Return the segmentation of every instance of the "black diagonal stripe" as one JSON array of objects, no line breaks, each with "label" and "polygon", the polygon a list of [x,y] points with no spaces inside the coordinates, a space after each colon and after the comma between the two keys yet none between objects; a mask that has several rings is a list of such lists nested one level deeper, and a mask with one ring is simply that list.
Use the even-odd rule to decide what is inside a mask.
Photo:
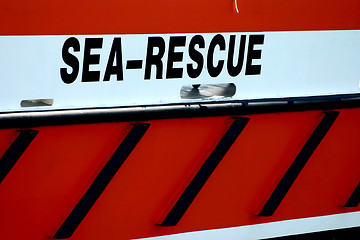
[{"label": "black diagonal stripe", "polygon": [[340,112],[330,111],[326,112],[323,118],[316,128],[295,159],[292,164],[279,183],[273,192],[264,206],[262,210],[259,214],[259,216],[272,216],[276,210],[291,187],[294,182],[309,159],[329,130],[335,121]]},{"label": "black diagonal stripe", "polygon": [[0,160],[0,183],[4,180],[7,175],[15,164],[25,151],[36,136],[39,132],[36,130],[22,130],[24,131],[20,131],[19,135],[3,155]]},{"label": "black diagonal stripe", "polygon": [[100,172],[94,181],[78,203],[64,222],[56,233],[54,238],[60,239],[69,238],[74,232],[90,210],[112,179],[116,173],[133,150],[141,139],[151,124],[140,124],[133,127],[125,138],[118,147],[113,155]]},{"label": "black diagonal stripe", "polygon": [[344,206],[347,207],[357,207],[359,205],[360,201],[360,183],[359,183],[354,191]]},{"label": "black diagonal stripe", "polygon": [[214,150],[210,155],[187,187],[163,221],[160,225],[163,226],[174,226],[178,223],[189,207],[195,198],[220,162],[233,144],[239,135],[245,127],[249,120],[250,119],[242,117],[238,120],[235,120],[217,145]]}]

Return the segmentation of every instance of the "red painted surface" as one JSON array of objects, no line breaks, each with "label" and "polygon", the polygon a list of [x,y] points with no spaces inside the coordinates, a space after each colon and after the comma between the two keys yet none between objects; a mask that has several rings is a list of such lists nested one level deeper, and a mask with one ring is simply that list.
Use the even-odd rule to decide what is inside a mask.
[{"label": "red painted surface", "polygon": [[109,0],[104,1],[96,0],[89,1],[81,0],[64,0],[58,1],[36,0],[1,0],[0,5],[0,35],[36,35],[59,34],[113,34],[136,33],[171,33],[212,32],[275,31],[312,30],[339,30],[360,29],[360,1],[356,0],[333,1],[323,0],[294,0],[290,1],[284,0],[237,0],[240,14],[235,13],[234,0],[183,0],[179,1],[157,0],[150,1],[146,0],[129,1]]},{"label": "red painted surface", "polygon": [[[360,137],[360,109],[342,109],[338,118],[302,171],[280,206],[272,217],[259,217],[255,215],[286,171],[323,116],[323,111],[314,111],[249,115],[251,120],[214,172],[177,226],[173,227],[156,226],[156,222],[173,199],[181,192],[229,127],[235,116],[163,120],[153,120],[149,129],[70,239],[130,239],[190,231],[246,225],[290,219],[325,215],[355,211],[359,211],[360,207],[352,208],[341,208],[360,181],[360,152],[357,141]],[[109,158],[131,128],[131,123],[101,123],[50,127],[38,127],[39,133],[0,186],[0,232],[3,239],[42,240],[53,236]],[[0,130],[1,155],[16,137],[16,129]]]}]

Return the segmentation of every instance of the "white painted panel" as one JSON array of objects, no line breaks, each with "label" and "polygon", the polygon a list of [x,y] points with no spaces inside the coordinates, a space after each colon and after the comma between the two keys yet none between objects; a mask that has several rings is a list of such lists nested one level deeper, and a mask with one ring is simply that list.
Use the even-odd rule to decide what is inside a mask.
[{"label": "white painted panel", "polygon": [[[0,36],[0,112],[87,108],[150,105],[218,101],[229,101],[259,99],[360,93],[359,85],[360,77],[360,30],[349,31],[314,31],[292,32],[230,33],[219,33],[225,42],[225,50],[221,51],[218,44],[214,49],[214,65],[224,59],[224,67],[217,77],[210,77],[207,64],[208,50],[211,42],[218,33],[184,34],[92,35],[62,36]],[[196,84],[221,84],[232,83],[236,85],[236,93],[231,97],[213,96],[200,99],[182,99],[180,93],[181,87]],[[165,44],[164,55],[161,59],[163,66],[162,79],[155,79],[155,66],[152,66],[151,79],[144,80],[148,40],[154,37],[161,37]],[[67,68],[70,73],[72,68],[65,63],[62,54],[63,45],[69,37],[75,37],[80,43],[80,52],[68,51],[79,60],[79,73],[75,81],[69,84],[64,83],[60,75],[60,68]],[[91,48],[91,55],[100,55],[100,63],[90,65],[90,71],[100,71],[100,78],[98,82],[82,82],[85,39],[101,38],[103,42],[101,48]],[[123,73],[123,81],[116,81],[116,75],[104,83],[103,78],[114,38],[121,38]],[[241,35],[247,35],[242,71],[235,77],[230,76],[226,67],[228,55],[229,41],[231,35],[236,35],[235,58],[237,59]],[[204,57],[204,65],[198,78],[190,78],[187,71],[187,64],[198,65],[189,57],[189,44],[195,35],[201,35],[205,42],[204,48],[194,47]],[[176,36],[186,36],[185,46],[176,46],[174,51],[181,54],[183,59],[173,63],[173,67],[184,70],[181,78],[166,79],[170,39]],[[252,65],[261,65],[260,75],[245,75],[248,48],[251,35],[264,35],[264,44],[254,44],[254,50],[261,50],[261,58],[252,60]],[[50,106],[20,107],[21,100],[52,99],[54,103]],[[127,60],[142,60],[142,69],[126,69]]]},{"label": "white painted panel", "polygon": [[158,237],[144,238],[141,240],[220,240],[254,240],[277,237],[294,235],[331,230],[348,228],[360,226],[360,212],[354,212],[352,213],[339,214],[316,217],[297,219],[288,220],[268,223],[236,227],[189,232]]}]

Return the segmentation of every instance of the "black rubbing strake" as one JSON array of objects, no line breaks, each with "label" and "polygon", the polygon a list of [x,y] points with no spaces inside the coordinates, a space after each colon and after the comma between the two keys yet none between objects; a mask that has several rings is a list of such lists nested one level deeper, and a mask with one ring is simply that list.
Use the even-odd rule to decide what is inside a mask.
[{"label": "black rubbing strake", "polygon": [[2,182],[10,171],[17,161],[28,147],[38,133],[38,131],[36,130],[22,130],[24,131],[20,131],[19,135],[3,155],[0,160],[0,183]]},{"label": "black rubbing strake", "polygon": [[54,237],[58,239],[69,238],[74,232],[81,222],[100,196],[116,173],[133,150],[141,139],[151,124],[138,124],[133,127],[125,138],[118,147],[113,155],[100,172],[94,181],[67,218],[56,233]]},{"label": "black rubbing strake", "polygon": [[345,207],[357,207],[359,205],[360,201],[360,183],[359,183],[354,191],[344,206]]},{"label": "black rubbing strake", "polygon": [[330,111],[325,113],[325,115],[299,153],[288,170],[283,177],[273,192],[264,206],[262,210],[259,214],[259,216],[272,216],[291,187],[294,182],[309,159],[329,130],[339,114],[339,112],[334,111]]},{"label": "black rubbing strake", "polygon": [[204,185],[227,152],[245,127],[249,120],[250,119],[243,117],[239,119],[234,121],[228,130],[217,145],[213,152],[210,155],[187,187],[182,194],[168,214],[160,225],[163,226],[175,226],[180,220]]}]

